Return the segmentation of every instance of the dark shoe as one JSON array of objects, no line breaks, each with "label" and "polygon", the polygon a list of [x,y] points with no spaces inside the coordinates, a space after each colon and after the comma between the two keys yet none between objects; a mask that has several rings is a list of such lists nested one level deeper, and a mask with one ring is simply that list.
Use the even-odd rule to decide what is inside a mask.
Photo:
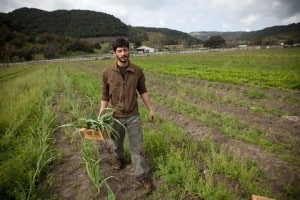
[{"label": "dark shoe", "polygon": [[145,189],[150,192],[153,192],[151,191],[155,190],[155,185],[154,185],[152,180],[150,179],[152,178],[140,178],[139,180],[138,178],[138,183],[142,185],[144,189]]},{"label": "dark shoe", "polygon": [[114,168],[118,170],[121,170],[125,168],[126,167],[126,163],[124,159],[118,159],[117,158],[116,163]]}]

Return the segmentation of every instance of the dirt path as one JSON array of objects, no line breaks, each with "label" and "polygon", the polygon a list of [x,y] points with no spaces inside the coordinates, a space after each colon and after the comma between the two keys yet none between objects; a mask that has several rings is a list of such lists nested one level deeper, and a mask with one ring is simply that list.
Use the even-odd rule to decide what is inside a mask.
[{"label": "dirt path", "polygon": [[[129,163],[124,170],[118,170],[113,167],[115,162],[112,151],[112,143],[109,141],[102,141],[97,143],[100,154],[101,161],[100,163],[101,169],[101,173],[106,177],[112,177],[107,182],[116,196],[116,199],[121,200],[126,200],[151,199],[151,194],[149,194],[137,183],[130,161],[127,162]],[[106,188],[102,187],[103,191],[100,196],[100,199],[106,199]]]},{"label": "dirt path", "polygon": [[[215,82],[210,81],[184,77],[180,77],[163,74],[149,73],[148,78],[149,85],[155,90],[173,91],[177,95],[184,94],[195,99],[199,100],[194,93],[197,93],[205,97],[215,96],[217,98],[216,101],[219,101],[219,98],[225,100],[233,99],[242,103],[242,102],[248,106],[258,105],[265,108],[270,108],[288,112],[295,115],[299,114],[300,110],[300,105],[296,103],[300,101],[300,91],[287,91],[272,89],[253,87],[249,86]],[[263,98],[249,98],[249,96],[252,92],[260,94],[264,96]]]},{"label": "dirt path", "polygon": [[70,138],[68,138],[62,130],[58,130],[56,134],[56,148],[61,152],[61,158],[53,164],[50,173],[52,176],[52,182],[50,190],[48,192],[47,196],[57,199],[75,199],[90,200],[96,197],[93,191],[93,187],[87,175],[84,170],[85,168],[84,164],[83,164],[79,149],[77,148],[71,143]]},{"label": "dirt path", "polygon": [[[220,114],[233,117],[241,122],[246,126],[253,127],[258,131],[264,133],[269,140],[276,143],[284,145],[288,151],[293,152],[300,155],[300,120],[289,120],[289,116],[278,117],[276,114],[267,114],[263,112],[253,112],[245,107],[229,103],[228,104],[219,102],[220,101],[213,102],[209,100],[198,98],[194,94],[187,92],[182,92],[178,91],[178,87],[189,89],[191,87],[190,83],[197,81],[192,79],[188,80],[185,78],[179,77],[180,82],[183,85],[166,89],[163,85],[165,84],[152,84],[151,90],[163,97],[175,97],[180,100],[188,102],[200,107],[214,112]],[[287,103],[282,100],[285,99],[284,94],[290,98],[300,99],[300,93],[283,91],[277,91],[277,96],[281,96],[281,99],[277,101],[272,99],[271,100],[267,99],[261,100],[248,98],[246,101],[248,105],[252,105],[255,102],[260,101],[260,106],[267,107],[271,109],[278,107],[286,111],[294,110],[295,111],[300,110],[300,105]],[[250,87],[240,86],[238,90],[234,89],[234,93],[226,91],[226,84],[223,83],[222,86],[216,86],[223,88],[223,90],[217,89],[218,94],[222,96],[222,98],[227,95],[241,97],[244,90],[255,90]],[[269,89],[261,89],[269,95],[276,96],[276,91]],[[157,75],[160,76],[158,80],[162,83],[162,77],[166,76],[164,82],[171,78],[165,75]],[[199,88],[200,91],[201,86],[196,85],[191,89]],[[157,80],[156,76],[150,81]],[[300,116],[291,116],[293,117],[300,118]],[[230,86],[230,88],[236,86]]]},{"label": "dirt path", "polygon": [[[158,74],[151,74],[150,85],[150,90],[153,91],[162,98],[176,97],[182,101],[186,101],[219,114],[235,117],[245,125],[250,126],[262,131],[270,141],[293,147],[293,149],[288,149],[296,155],[300,155],[300,121],[294,121],[284,117],[279,117],[275,114],[260,112],[253,112],[247,107],[253,105],[257,105],[269,109],[275,109],[293,114],[297,114],[300,109],[300,105],[288,102],[291,98],[299,100],[300,96],[299,92],[289,91],[283,91],[272,89],[261,89],[253,87],[240,86],[222,83],[214,83],[210,85],[209,81],[204,81]],[[166,105],[156,105],[156,110],[164,119],[172,121],[180,127],[187,131],[193,138],[200,140],[205,137],[210,137],[220,145],[226,146],[229,153],[237,157],[254,159],[257,163],[259,168],[263,170],[268,178],[268,184],[276,194],[282,197],[282,199],[287,199],[286,195],[287,183],[296,188],[300,181],[300,165],[292,164],[277,157],[273,154],[257,146],[246,143],[242,141],[226,137],[222,132],[207,126],[198,121],[192,119],[187,116],[174,111]],[[207,91],[213,92],[216,96],[216,103],[209,99],[201,98],[191,92],[203,89],[202,86]],[[250,91],[257,91],[269,97],[265,99],[248,98],[244,95]],[[217,100],[219,96],[223,99],[240,99],[246,106],[241,106],[230,103],[226,103]]]},{"label": "dirt path", "polygon": [[[254,145],[251,145],[244,142],[226,137],[222,133],[186,116],[172,110],[168,107],[155,105],[156,109],[158,115],[165,119],[173,122],[187,131],[195,139],[200,140],[206,137],[210,137],[219,144],[227,146],[228,153],[232,154],[238,157],[248,157],[255,160],[260,168],[264,171],[269,179],[269,183],[271,187],[282,199],[286,199],[286,185],[283,183],[289,183],[295,187],[300,181],[300,168],[273,156],[268,152]],[[99,193],[94,189],[88,176],[85,171],[85,167],[80,154],[79,140],[72,140],[60,128],[56,134],[56,147],[60,152],[60,159],[54,162],[50,171],[51,177],[51,187],[46,196],[53,199],[78,199],[82,200],[101,199],[107,199],[107,189],[104,185]],[[236,106],[231,104],[220,104],[195,98],[193,95],[180,96],[174,91],[165,89],[163,83],[169,79],[160,77],[158,84],[149,84],[153,86],[149,89],[165,96],[177,96],[182,100],[187,100],[197,105],[201,106],[219,113],[229,114],[236,117],[241,120],[244,124],[257,127],[265,132],[268,137],[272,141],[280,141],[285,142],[291,140],[298,144],[295,151],[299,151],[300,137],[299,126],[299,122],[288,121],[284,118],[270,115],[262,115],[258,113],[251,112],[243,107]],[[118,171],[113,168],[114,162],[110,142],[97,142],[101,160],[100,164],[101,168],[101,173],[104,177],[112,177],[107,181],[117,198],[122,200],[131,199],[152,199],[153,197],[147,194],[136,182],[131,166],[130,164],[123,171]],[[283,96],[289,92],[283,92],[269,91],[269,95],[278,95],[283,97],[279,100],[246,100],[250,102],[260,103],[262,105],[290,111],[294,109],[299,109],[299,105],[285,104]],[[68,116],[61,111],[59,107],[61,99],[66,98],[63,94],[59,94],[53,106],[59,115],[59,120],[61,124],[68,122]],[[221,95],[229,95],[225,84],[216,90]],[[250,90],[252,88],[240,89],[234,95],[244,98],[239,91]],[[95,68],[89,68],[97,77],[101,73]]]},{"label": "dirt path", "polygon": [[[92,185],[87,175],[84,170],[84,167],[78,146],[78,141],[72,141],[63,130],[64,129],[60,128],[56,131],[55,138],[55,146],[58,151],[59,157],[53,164],[50,169],[51,181],[51,186],[46,195],[47,197],[55,199],[76,199],[89,200],[95,198],[95,196],[92,190]],[[60,106],[63,98],[67,97],[64,93],[59,93],[55,99],[53,105],[54,109],[58,114],[58,120],[60,125],[64,124],[69,123],[68,115],[61,110]]]},{"label": "dirt path", "polygon": [[[85,167],[82,161],[79,149],[74,147],[69,138],[66,137],[64,132],[58,130],[57,135],[57,141],[56,146],[62,153],[61,159],[52,166],[51,175],[52,173],[52,186],[48,192],[47,196],[56,199],[72,199],[85,200],[100,199],[107,200],[107,189],[104,184],[100,190],[100,194],[96,191],[85,171]],[[99,150],[101,160],[99,165],[103,178],[110,177],[107,182],[116,196],[116,199],[120,200],[151,199],[151,194],[148,194],[141,186],[137,184],[132,168],[130,164],[123,170],[117,170],[113,168],[114,162],[113,155],[111,151],[111,145],[107,142],[101,141],[96,143]]]},{"label": "dirt path", "polygon": [[[61,127],[55,134],[55,146],[59,153],[59,158],[52,165],[50,169],[50,188],[44,196],[48,199],[56,199],[63,200],[61,199],[87,200],[100,199],[107,200],[107,189],[105,185],[102,186],[99,193],[96,190],[93,185],[85,170],[85,166],[80,153],[80,137],[68,136]],[[137,184],[132,168],[130,164],[123,170],[120,171],[113,168],[114,164],[111,142],[107,141],[97,141],[96,144],[99,151],[101,160],[99,165],[103,178],[112,177],[106,181],[116,196],[117,200],[151,199],[151,194],[148,194],[141,186]],[[62,99],[67,97],[62,93],[58,95],[53,104],[54,108],[59,115],[58,118],[60,124],[64,124],[69,123],[68,115],[60,110],[59,106]]]}]

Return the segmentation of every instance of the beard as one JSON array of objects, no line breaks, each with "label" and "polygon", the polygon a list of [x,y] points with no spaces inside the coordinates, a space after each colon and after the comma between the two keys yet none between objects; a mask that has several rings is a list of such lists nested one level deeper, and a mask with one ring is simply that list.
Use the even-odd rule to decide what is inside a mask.
[{"label": "beard", "polygon": [[123,57],[116,56],[118,60],[122,63],[124,63],[128,62],[129,57],[129,53],[128,56],[121,56]]}]

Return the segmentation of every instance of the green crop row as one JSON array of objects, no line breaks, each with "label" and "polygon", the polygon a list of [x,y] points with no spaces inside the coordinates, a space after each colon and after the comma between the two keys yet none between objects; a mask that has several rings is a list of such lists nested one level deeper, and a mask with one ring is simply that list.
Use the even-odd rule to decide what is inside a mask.
[{"label": "green crop row", "polygon": [[[0,196],[19,199],[39,199],[49,186],[46,181],[42,182],[40,177],[42,173],[47,173],[49,163],[56,158],[56,150],[53,145],[54,129],[65,122],[57,121],[56,115],[63,114],[71,121],[81,117],[86,118],[98,114],[101,89],[101,74],[103,67],[107,66],[112,60],[97,61],[42,63],[38,64],[20,65],[1,69],[0,84],[1,100],[0,109],[1,113],[0,122],[1,137],[0,142],[1,151],[0,160]],[[177,126],[174,122],[163,119],[158,110],[156,120],[154,124],[147,121],[147,112],[141,105],[141,114],[144,124],[145,149],[150,164],[154,170],[154,176],[159,188],[152,194],[153,199],[249,199],[253,193],[278,198],[277,194],[272,192],[268,185],[268,179],[254,161],[245,159],[237,159],[228,153],[226,145],[219,146],[213,141],[206,138],[198,141],[190,137],[186,130]],[[136,57],[131,58],[133,62],[143,67],[147,73],[172,75],[171,78],[182,77],[211,80],[236,84],[256,85],[260,87],[273,87],[283,89],[299,89],[299,49],[278,49],[272,50],[229,52],[223,52]],[[181,95],[166,97],[157,92],[151,93],[155,104],[165,105],[184,115],[221,131],[226,136],[241,140],[253,144],[277,154],[287,155],[292,162],[298,162],[298,158],[290,152],[294,144],[289,145],[278,143],[274,143],[260,130],[244,124],[234,117],[217,113],[200,107],[196,104],[186,103],[185,92],[180,93],[180,90],[190,90],[193,94],[195,99],[200,98],[205,99],[209,96],[211,101],[217,100],[225,104],[229,102],[233,105],[242,105],[246,107],[247,101],[234,102],[239,98],[219,98],[208,91],[198,92],[189,88],[193,84],[179,85],[177,90],[173,90],[172,85],[177,83],[171,81],[166,88]],[[107,189],[112,188],[102,181],[106,178],[102,176],[97,165],[86,162],[86,170],[94,170],[91,178],[98,190],[102,183],[106,184]],[[80,146],[85,161],[89,161],[88,154],[93,154],[93,160],[97,162],[101,157],[91,144]],[[259,91],[255,93],[246,92],[249,98],[272,98]],[[165,85],[169,80],[160,80],[156,82],[153,78],[151,85]],[[285,194],[291,199],[296,198],[296,193],[293,189]],[[54,100],[58,95],[61,100],[54,106],[59,106],[59,112],[53,108]],[[262,108],[267,113],[272,113],[268,109]],[[129,155],[128,143],[125,149]],[[116,191],[110,191],[113,198]],[[155,91],[155,87],[151,86],[151,90]],[[284,112],[279,115],[288,113]]]},{"label": "green crop row", "polygon": [[300,51],[299,47],[294,49],[251,50],[247,51],[217,52],[205,53],[183,54],[177,54],[157,56],[141,57],[134,57],[133,60],[136,64],[143,66],[145,70],[152,72],[168,74],[178,76],[188,77],[237,84],[265,87],[271,87],[283,89],[300,89]]},{"label": "green crop row", "polygon": [[[13,72],[9,72],[5,77],[9,75],[10,79],[5,79],[0,83],[1,97],[0,109],[1,113],[0,122],[0,147],[1,151],[0,158],[0,194],[7,198],[18,199],[34,199],[41,195],[40,188],[37,184],[40,180],[41,174],[47,171],[47,167],[52,160],[55,159],[56,153],[52,146],[53,142],[53,133],[55,129],[56,121],[56,114],[52,109],[52,102],[56,89],[55,76],[57,68],[50,65],[46,66],[29,65],[21,68],[17,67],[16,76],[12,76]],[[19,69],[23,70],[20,73]]]}]

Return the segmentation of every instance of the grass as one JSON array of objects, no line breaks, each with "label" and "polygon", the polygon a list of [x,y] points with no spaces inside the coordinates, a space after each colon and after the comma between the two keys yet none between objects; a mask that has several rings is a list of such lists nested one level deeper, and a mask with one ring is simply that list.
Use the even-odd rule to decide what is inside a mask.
[{"label": "grass", "polygon": [[202,123],[212,128],[218,129],[222,133],[226,136],[247,142],[247,143],[256,145],[276,154],[283,159],[295,164],[299,162],[298,156],[295,153],[292,147],[290,142],[292,142],[292,146],[296,147],[295,146],[292,141],[286,143],[282,142],[272,141],[263,131],[245,124],[235,117],[227,114],[217,113],[211,110],[180,99],[176,97],[168,97],[162,96],[153,92],[153,100],[155,104],[164,105],[169,105],[169,107],[176,111]]},{"label": "grass", "polygon": [[144,67],[147,71],[151,72],[167,74],[182,77],[188,77],[228,83],[239,84],[254,86],[273,87],[283,89],[300,89],[300,84],[299,80],[300,70],[299,64],[300,60],[299,54],[300,48],[294,49],[282,49],[260,50],[243,51],[223,52],[213,52],[208,54],[204,53],[186,54],[179,54],[162,56],[142,57],[135,57],[132,59],[134,63]]},{"label": "grass", "polygon": [[[273,102],[290,105],[296,104],[300,103],[300,99],[297,96],[298,92],[283,94],[274,94],[270,91],[261,88],[243,87],[239,85],[226,84],[215,82],[211,82],[194,78],[178,77],[154,73],[149,73],[147,76],[150,89],[154,91],[160,91],[163,85],[163,92],[172,94],[174,93],[181,98],[187,98],[191,100],[197,101],[201,100],[210,103],[237,106],[253,112],[261,113],[267,115],[271,115],[275,114],[276,116],[291,115],[297,115],[298,110],[286,110],[281,107],[272,107],[264,105],[264,99]],[[253,101],[254,99],[263,101]]]},{"label": "grass", "polygon": [[[145,70],[152,100],[157,105],[166,106],[187,117],[221,132],[227,138],[233,138],[264,149],[293,164],[297,162],[297,145],[292,142],[274,140],[257,127],[246,125],[233,115],[218,113],[192,102],[188,98],[206,100],[207,103],[229,104],[246,108],[255,107],[258,114],[266,113],[272,116],[290,113],[275,107],[265,108],[260,100],[271,100],[276,96],[276,100],[282,104],[295,105],[300,101],[297,87],[299,72],[299,49],[280,49],[273,50],[230,52],[218,52],[206,54],[195,54],[136,57],[132,58],[133,62],[142,66]],[[41,180],[41,174],[46,176],[49,164],[60,156],[53,145],[54,132],[61,122],[56,121],[58,113],[52,108],[59,105],[59,111],[68,116],[67,120],[92,117],[98,115],[101,90],[101,77],[102,69],[113,61],[109,59],[95,61],[43,63],[11,66],[7,68],[1,68],[0,85],[1,99],[0,108],[1,112],[0,121],[1,136],[0,141],[1,152],[0,157],[0,195],[8,198],[23,199],[39,199],[48,188]],[[155,124],[147,122],[147,111],[141,106],[141,115],[144,122],[144,144],[149,162],[155,171],[155,177],[161,185],[153,194],[153,199],[248,199],[254,194],[276,198],[281,194],[271,193],[270,181],[255,161],[246,158],[240,159],[230,154],[226,145],[220,145],[208,138],[196,140],[189,136],[186,129],[178,127],[174,122],[161,118],[158,110]],[[93,143],[82,141],[80,147],[85,169],[97,191],[103,183],[108,190],[108,199],[114,199],[114,193],[106,182],[106,177],[100,172],[99,163],[100,157]],[[299,190],[294,185],[286,184],[286,196],[290,199],[296,199]],[[165,84],[165,90],[174,92],[162,95],[160,90]],[[54,97],[62,98],[58,105]],[[266,87],[271,87],[272,91],[266,90]],[[74,141],[74,137],[67,138]],[[249,105],[255,100],[255,104]]]},{"label": "grass", "polygon": [[[95,105],[92,99],[92,95],[91,91],[95,90],[97,85],[95,84],[96,80],[92,78],[85,72],[75,71],[75,68],[66,63],[66,68],[60,68],[60,72],[59,76],[63,87],[69,101],[69,105],[72,105],[68,113],[69,117],[76,120],[84,118],[84,119],[88,118],[93,115],[94,115]],[[108,185],[107,180],[114,177],[104,177],[101,172],[100,166],[99,164],[101,159],[95,141],[91,141],[83,139],[82,138],[80,147],[81,151],[82,158],[84,162],[86,172],[98,193],[100,194],[100,189],[104,184],[108,192],[107,193],[107,198],[110,200],[116,199],[115,195],[110,186]],[[78,82],[83,80],[87,80],[83,84],[79,84],[78,88]],[[77,133],[77,131],[73,130],[72,133]],[[88,117],[83,117],[83,115],[90,116]],[[76,137],[76,134],[71,137]],[[69,78],[73,76],[73,79]]]},{"label": "grass", "polygon": [[[257,167],[253,161],[244,159],[246,160],[241,161],[227,154],[226,148],[217,146],[213,141],[208,138],[200,141],[196,141],[187,136],[186,132],[172,123],[163,119],[158,116],[156,125],[159,129],[152,129],[145,127],[146,134],[145,137],[145,148],[148,153],[149,159],[156,171],[156,177],[160,179],[163,183],[159,191],[155,194],[155,198],[176,199],[192,198],[217,199],[247,199],[254,193],[259,193],[268,196],[272,196],[267,188],[262,186],[265,177],[261,170]],[[146,120],[147,114],[144,110],[142,115]],[[229,182],[235,182],[235,186],[230,186]],[[242,194],[238,191],[244,191]]]},{"label": "grass", "polygon": [[[13,77],[7,82],[1,84],[1,103],[0,107],[2,113],[1,118],[1,141],[0,139],[1,152],[0,161],[1,159],[0,171],[1,183],[0,181],[1,194],[6,195],[11,198],[14,197],[18,199],[32,199],[39,193],[37,184],[41,174],[46,170],[48,165],[55,157],[55,150],[51,148],[52,142],[52,134],[55,127],[55,115],[50,106],[53,95],[48,86],[52,86],[54,83],[53,75],[56,69],[45,68],[41,67],[37,68],[33,66],[28,66],[32,73],[27,73],[19,74],[18,77]],[[48,73],[47,79],[42,76],[42,73]]]},{"label": "grass", "polygon": [[111,178],[113,178],[112,176],[104,178],[101,172],[99,162],[100,164],[100,157],[95,141],[83,140],[82,143],[81,152],[85,165],[86,171],[91,180],[98,192],[99,194],[100,192],[101,186],[104,184],[106,186],[108,193],[108,199],[111,200],[116,199],[115,195],[106,181]]}]

